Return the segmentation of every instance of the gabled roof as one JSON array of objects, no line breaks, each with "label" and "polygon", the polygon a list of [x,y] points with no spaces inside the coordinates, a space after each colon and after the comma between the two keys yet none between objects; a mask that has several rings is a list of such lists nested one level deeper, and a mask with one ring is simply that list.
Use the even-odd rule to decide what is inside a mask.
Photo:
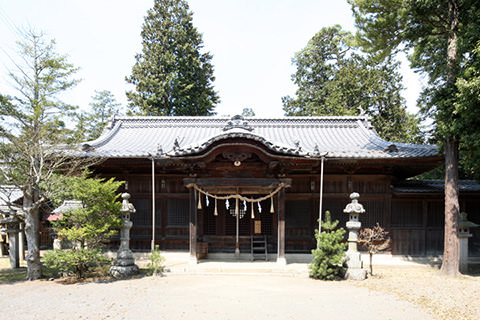
[{"label": "gabled roof", "polygon": [[360,116],[330,117],[298,117],[264,118],[236,116],[232,118],[220,117],[121,117],[113,118],[98,139],[83,144],[82,149],[84,155],[114,158],[137,158],[154,156],[160,158],[186,157],[197,154],[207,149],[213,143],[228,138],[244,138],[259,142],[273,152],[288,156],[299,157],[317,157],[324,155],[329,158],[383,159],[400,158],[417,158],[436,157],[438,150],[437,146],[392,143],[379,138],[367,117]]}]

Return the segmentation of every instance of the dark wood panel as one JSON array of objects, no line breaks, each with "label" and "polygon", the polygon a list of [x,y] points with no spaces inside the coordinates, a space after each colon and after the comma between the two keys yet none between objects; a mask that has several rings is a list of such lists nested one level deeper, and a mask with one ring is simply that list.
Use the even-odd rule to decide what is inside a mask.
[{"label": "dark wood panel", "polygon": [[392,240],[392,254],[397,255],[403,255],[420,256],[425,254],[425,231],[421,229],[393,229],[390,233]]}]

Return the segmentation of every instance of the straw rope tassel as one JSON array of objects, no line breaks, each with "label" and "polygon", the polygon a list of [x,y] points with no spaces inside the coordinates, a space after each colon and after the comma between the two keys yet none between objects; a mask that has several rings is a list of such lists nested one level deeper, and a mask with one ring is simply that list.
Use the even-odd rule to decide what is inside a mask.
[{"label": "straw rope tassel", "polygon": [[217,216],[218,216],[217,205],[217,200],[215,197],[215,202],[214,215]]},{"label": "straw rope tassel", "polygon": [[251,206],[251,219],[255,219],[254,210],[254,204],[252,201]]},{"label": "straw rope tassel", "polygon": [[274,202],[273,201],[274,197],[273,196],[269,199],[271,199],[271,204],[270,213],[274,213]]},{"label": "straw rope tassel", "polygon": [[236,198],[236,202],[235,213],[237,216],[239,213],[239,200],[240,199]]},{"label": "straw rope tassel", "polygon": [[198,196],[198,209],[202,209],[201,197],[201,193],[199,191]]}]

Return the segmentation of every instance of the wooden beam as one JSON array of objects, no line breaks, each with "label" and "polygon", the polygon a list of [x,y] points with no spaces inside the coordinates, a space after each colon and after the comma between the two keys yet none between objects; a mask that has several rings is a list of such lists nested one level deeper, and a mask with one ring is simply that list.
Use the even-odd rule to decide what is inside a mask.
[{"label": "wooden beam", "polygon": [[189,234],[189,246],[190,258],[189,256],[190,263],[197,263],[197,225],[197,212],[196,191],[194,188],[190,188],[189,209],[190,213]]},{"label": "wooden beam", "polygon": [[286,264],[285,251],[285,189],[283,188],[279,191],[278,196],[278,234],[277,257],[277,263],[282,264]]},{"label": "wooden beam", "polygon": [[200,187],[206,187],[204,188],[213,187],[245,187],[268,188],[274,188],[278,187],[283,182],[286,188],[291,186],[291,179],[285,179],[263,178],[184,178],[184,185],[187,186],[190,184],[195,184]]}]

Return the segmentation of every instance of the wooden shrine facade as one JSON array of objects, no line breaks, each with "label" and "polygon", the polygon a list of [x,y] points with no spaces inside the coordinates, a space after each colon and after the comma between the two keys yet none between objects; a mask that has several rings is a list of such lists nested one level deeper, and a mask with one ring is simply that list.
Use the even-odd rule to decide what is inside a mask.
[{"label": "wooden shrine facade", "polygon": [[[131,202],[136,206],[136,213],[132,215],[131,246],[133,250],[150,250],[153,244],[158,244],[162,250],[189,250],[192,258],[196,260],[197,248],[207,245],[209,252],[249,252],[251,236],[257,234],[267,236],[268,252],[277,254],[277,259],[282,263],[287,253],[309,253],[315,247],[314,230],[318,227],[319,205],[322,197],[322,212],[329,209],[333,219],[340,220],[340,226],[345,226],[347,216],[343,211],[352,192],[358,192],[367,214],[361,216],[362,227],[373,227],[377,222],[389,231],[392,238],[391,253],[414,256],[441,253],[443,249],[443,190],[432,182],[405,182],[405,179],[434,168],[442,163],[443,158],[437,155],[436,147],[428,146],[389,143],[378,138],[364,118],[354,117],[257,119],[197,117],[127,117],[114,119],[99,139],[85,144],[82,150],[87,156],[103,156],[105,161],[93,169],[97,174],[126,181],[124,189],[131,194]],[[480,189],[476,183],[467,183],[460,193],[461,210],[467,212],[471,221],[480,223]],[[480,234],[475,233],[471,240],[471,255],[480,255]]]}]

